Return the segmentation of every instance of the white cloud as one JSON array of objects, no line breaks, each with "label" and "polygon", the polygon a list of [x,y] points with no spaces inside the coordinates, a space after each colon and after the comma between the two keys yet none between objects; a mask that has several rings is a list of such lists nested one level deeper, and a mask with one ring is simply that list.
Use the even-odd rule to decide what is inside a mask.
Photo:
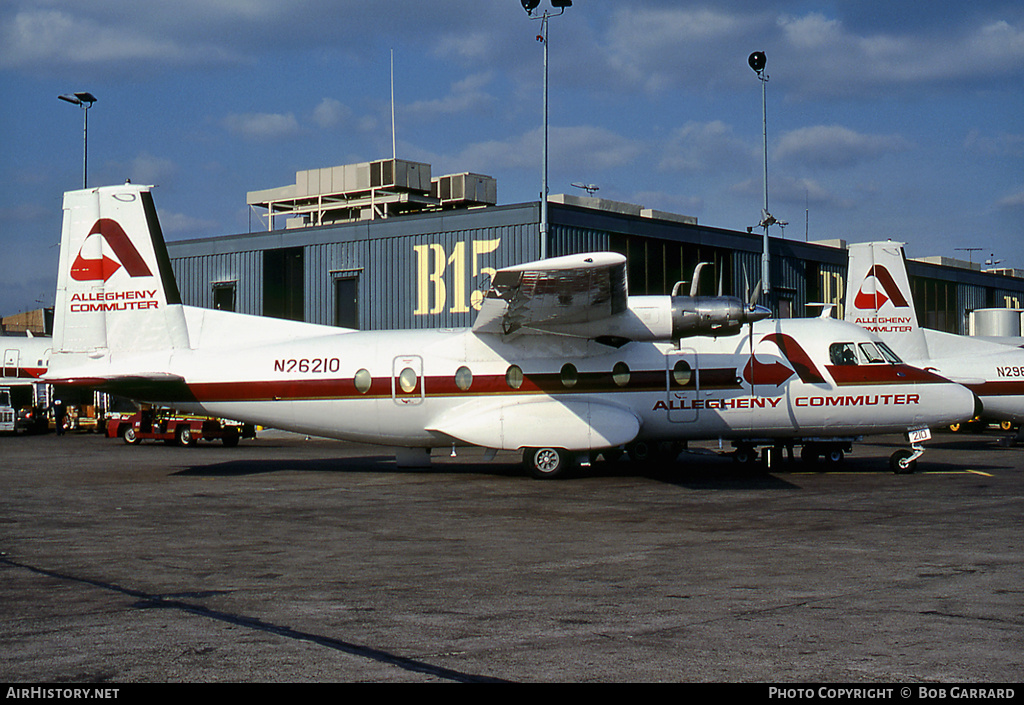
[{"label": "white cloud", "polygon": [[335,99],[325,97],[317,106],[314,110],[312,116],[312,120],[320,127],[325,129],[337,126],[344,123],[352,114],[352,110],[347,106]]},{"label": "white cloud", "polygon": [[775,151],[775,157],[780,160],[794,161],[808,166],[832,168],[846,167],[874,159],[885,154],[903,151],[910,148],[910,143],[899,135],[874,135],[859,133],[839,125],[805,127],[788,132],[782,136]]},{"label": "white cloud", "polygon": [[770,16],[762,13],[731,13],[725,10],[682,7],[647,8],[630,6],[613,12],[603,38],[605,59],[612,74],[619,77],[620,82],[654,92],[673,86],[684,86],[691,89],[715,84],[731,73],[736,55],[732,54],[739,44],[754,44],[756,39],[770,24]]},{"label": "white cloud", "polygon": [[[604,128],[591,126],[549,128],[549,170],[563,172],[591,172],[624,167],[635,161],[645,149],[642,143],[622,136]],[[462,152],[456,161],[472,170],[512,168],[540,168],[542,160],[543,129],[537,129],[505,141],[489,141],[471,145]]]},{"label": "white cloud", "polygon": [[268,113],[251,113],[249,114],[236,114],[228,115],[223,121],[224,126],[231,132],[252,140],[261,141],[276,139],[293,136],[301,132],[298,122],[293,113],[284,114]]},{"label": "white cloud", "polygon": [[221,46],[213,44],[181,43],[154,32],[145,25],[114,21],[101,21],[68,11],[32,8],[20,11],[0,22],[0,68],[82,65],[136,61],[186,63],[232,60],[238,59]]},{"label": "white cloud", "polygon": [[997,202],[997,206],[1004,209],[1011,209],[1013,210],[1024,209],[1024,187],[1022,189],[1014,193],[1008,195]]},{"label": "white cloud", "polygon": [[907,86],[956,82],[966,80],[984,80],[1021,74],[1024,63],[1024,28],[1002,20],[986,24],[954,23],[940,31],[893,34],[880,32],[859,34],[849,30],[842,21],[815,12],[800,16],[781,16],[778,23],[785,46],[780,50],[788,80],[799,82],[796,91],[805,93],[848,94],[882,86]]},{"label": "white cloud", "polygon": [[451,85],[448,95],[434,100],[418,101],[406,106],[402,110],[420,118],[431,119],[441,116],[477,112],[489,108],[496,99],[483,89],[491,82],[493,75],[489,72],[473,74]]},{"label": "white cloud", "polygon": [[675,130],[663,149],[659,168],[666,170],[699,173],[706,173],[749,169],[759,151],[734,135],[732,127],[718,120],[707,122],[690,122]]},{"label": "white cloud", "polygon": [[[853,200],[840,196],[824,185],[813,179],[799,178],[777,175],[772,175],[769,180],[769,196],[770,212],[781,220],[794,222],[784,210],[777,207],[780,202],[791,207],[798,205],[802,211],[805,204],[842,210],[853,208],[855,204]],[[763,180],[749,179],[734,185],[731,190],[735,194],[750,198],[763,198]]]}]

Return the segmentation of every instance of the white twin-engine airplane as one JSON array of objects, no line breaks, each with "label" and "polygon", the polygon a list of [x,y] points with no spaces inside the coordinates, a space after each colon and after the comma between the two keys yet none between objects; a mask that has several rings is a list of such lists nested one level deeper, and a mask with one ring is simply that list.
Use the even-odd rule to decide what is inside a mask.
[{"label": "white twin-engine airplane", "polygon": [[[429,463],[430,448],[469,445],[495,450],[522,450],[527,471],[540,478],[566,474],[576,455],[626,447],[637,457],[656,444],[694,439],[728,439],[747,455],[760,442],[803,445],[805,454],[824,454],[863,434],[909,432],[912,442],[926,436],[926,427],[970,418],[976,411],[972,392],[937,375],[905,365],[862,328],[832,319],[765,320],[769,310],[728,297],[664,296],[627,297],[625,258],[611,253],[572,255],[498,270],[471,330],[359,331],[183,306],[172,273],[149,188],[129,184],[66,193],[49,381],[89,385],[141,401],[313,435],[397,447],[399,464]],[[903,461],[922,449],[897,451]]]},{"label": "white twin-engine airplane", "polygon": [[845,317],[847,321],[864,327],[884,341],[906,361],[957,382],[972,390],[980,399],[982,406],[980,417],[988,421],[1024,423],[1024,350],[1004,343],[923,328],[919,325],[911,294],[902,242],[885,241],[850,245]]}]

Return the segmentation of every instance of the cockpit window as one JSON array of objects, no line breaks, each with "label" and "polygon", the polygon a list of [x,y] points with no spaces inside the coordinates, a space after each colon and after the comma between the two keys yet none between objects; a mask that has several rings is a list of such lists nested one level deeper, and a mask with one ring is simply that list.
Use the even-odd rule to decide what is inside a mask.
[{"label": "cockpit window", "polygon": [[864,342],[859,344],[860,349],[868,363],[884,363],[886,361],[882,354],[879,352],[874,343]]},{"label": "cockpit window", "polygon": [[833,343],[830,347],[830,359],[833,365],[857,365],[857,357],[854,343]]},{"label": "cockpit window", "polygon": [[902,363],[902,359],[884,343],[878,342],[877,347],[887,361],[893,364],[898,364]]}]

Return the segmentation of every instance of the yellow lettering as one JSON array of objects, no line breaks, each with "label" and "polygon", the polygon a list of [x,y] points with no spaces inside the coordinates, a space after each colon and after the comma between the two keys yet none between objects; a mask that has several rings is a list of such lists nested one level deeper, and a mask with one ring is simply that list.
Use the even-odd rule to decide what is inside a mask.
[{"label": "yellow lettering", "polygon": [[[486,240],[473,240],[473,270],[472,275],[474,278],[480,275],[487,275],[488,286],[494,275],[496,270],[490,267],[479,267],[479,256],[492,253],[500,246],[501,238]],[[479,310],[482,306],[485,293],[483,290],[474,290],[471,295],[471,303],[474,309]]]},{"label": "yellow lettering", "polygon": [[[414,311],[414,315],[437,314],[443,310],[446,302],[446,287],[443,279],[446,261],[444,247],[438,243],[427,245],[418,245],[413,248],[417,256],[417,305]],[[433,254],[434,268],[430,266],[431,254]],[[429,305],[433,298],[433,306]],[[434,293],[431,297],[431,287]]]},{"label": "yellow lettering", "polygon": [[[474,310],[481,309],[486,289],[472,291],[467,302],[467,242],[461,241],[455,244],[449,257],[442,244],[413,245],[416,256],[416,292],[417,300],[413,315],[433,315],[443,312],[448,301],[448,286],[444,278],[450,267],[451,296],[450,313],[470,313],[470,304]],[[496,271],[494,267],[481,267],[481,258],[496,251],[502,242],[500,238],[472,241],[472,278],[485,276],[488,286]]]},{"label": "yellow lettering", "polygon": [[453,294],[453,301],[450,313],[468,313],[470,309],[466,302],[466,277],[465,254],[465,242],[459,241],[454,247],[452,254],[447,261],[448,265],[452,266]]}]

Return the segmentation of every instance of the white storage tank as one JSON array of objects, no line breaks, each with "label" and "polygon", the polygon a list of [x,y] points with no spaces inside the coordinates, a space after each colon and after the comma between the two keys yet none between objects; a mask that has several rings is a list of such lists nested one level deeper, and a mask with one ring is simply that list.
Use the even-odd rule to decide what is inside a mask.
[{"label": "white storage tank", "polygon": [[988,308],[986,309],[977,309],[970,314],[970,327],[971,335],[982,337],[1021,337],[1022,323],[1022,313],[1021,309],[999,308]]}]

